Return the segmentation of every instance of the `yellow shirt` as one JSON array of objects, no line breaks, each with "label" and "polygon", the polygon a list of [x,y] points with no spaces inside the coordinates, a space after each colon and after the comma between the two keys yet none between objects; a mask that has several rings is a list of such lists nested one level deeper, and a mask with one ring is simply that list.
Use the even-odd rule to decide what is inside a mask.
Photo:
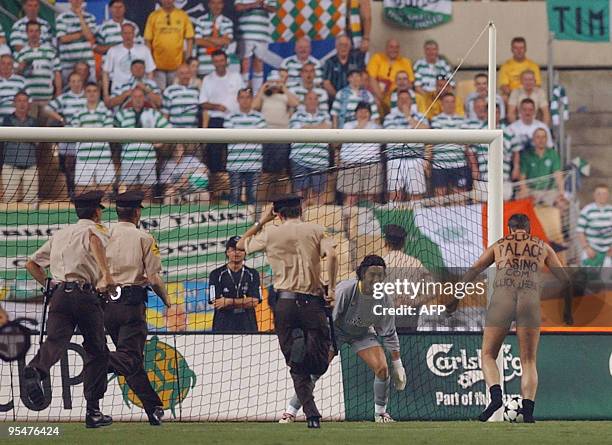
[{"label": "yellow shirt", "polygon": [[[435,97],[435,93],[424,95],[416,93],[416,102],[419,113],[425,114]],[[430,120],[442,112],[441,99],[437,100],[426,115],[426,118]],[[455,114],[464,117],[465,113],[463,100],[459,96],[455,96],[456,105]]]},{"label": "yellow shirt", "polygon": [[152,53],[157,69],[170,71],[176,70],[183,61],[184,43],[185,39],[190,39],[194,38],[194,28],[188,15],[181,9],[175,8],[172,12],[166,13],[163,9],[159,9],[151,13],[147,20],[144,35],[144,39],[151,42]]},{"label": "yellow shirt", "polygon": [[541,84],[541,76],[539,66],[531,60],[527,58],[521,62],[518,62],[513,59],[508,60],[500,67],[499,76],[499,85],[501,86],[508,85],[512,91],[513,90],[521,87],[520,78],[521,73],[526,70],[534,71],[536,83],[539,87]]},{"label": "yellow shirt", "polygon": [[414,82],[415,77],[412,67],[412,63],[410,59],[402,57],[399,57],[392,62],[384,53],[375,53],[367,64],[367,71],[369,76],[377,80],[383,93],[395,90],[395,79],[398,72],[405,71],[408,75],[411,82]]}]

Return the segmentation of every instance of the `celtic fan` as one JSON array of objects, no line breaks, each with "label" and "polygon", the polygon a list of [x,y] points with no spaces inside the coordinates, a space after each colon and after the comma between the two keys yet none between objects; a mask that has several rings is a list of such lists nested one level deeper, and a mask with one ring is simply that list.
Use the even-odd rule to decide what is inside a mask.
[{"label": "celtic fan", "polygon": [[[375,374],[373,386],[374,396],[374,420],[378,423],[387,423],[395,421],[386,410],[392,375],[395,388],[399,391],[404,390],[406,383],[406,374],[401,360],[399,339],[395,327],[395,318],[386,311],[382,311],[383,315],[376,315],[374,306],[394,307],[391,296],[386,295],[381,299],[374,298],[374,284],[385,281],[386,265],[381,256],[369,255],[363,259],[356,272],[358,279],[349,279],[338,284],[336,288],[336,301],[333,313],[333,320],[336,336],[336,350],[345,343],[351,346],[351,350],[359,356]],[[278,423],[293,423],[301,405],[295,394],[289,402],[286,411]],[[392,368],[390,376],[383,346],[392,357]],[[311,376],[315,382],[320,376]]]}]

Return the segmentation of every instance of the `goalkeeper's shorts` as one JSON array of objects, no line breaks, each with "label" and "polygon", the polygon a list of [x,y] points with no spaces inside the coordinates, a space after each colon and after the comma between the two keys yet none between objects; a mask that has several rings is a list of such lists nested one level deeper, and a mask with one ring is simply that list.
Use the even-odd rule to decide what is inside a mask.
[{"label": "goalkeeper's shorts", "polygon": [[361,351],[372,347],[377,346],[382,347],[375,335],[368,335],[364,337],[356,338],[343,335],[337,335],[336,340],[338,348],[339,350],[343,344],[347,343],[346,344],[350,345],[352,351],[356,354]]}]

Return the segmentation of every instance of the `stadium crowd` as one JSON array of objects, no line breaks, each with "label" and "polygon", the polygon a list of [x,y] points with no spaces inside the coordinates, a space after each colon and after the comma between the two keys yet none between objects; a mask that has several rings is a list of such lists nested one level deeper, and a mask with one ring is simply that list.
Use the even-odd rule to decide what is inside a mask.
[{"label": "stadium crowd", "polygon": [[[477,129],[487,127],[487,74],[475,74],[473,92],[464,95],[457,91],[453,69],[434,40],[424,41],[423,54],[408,58],[397,39],[388,39],[383,52],[370,52],[371,22],[369,0],[352,1],[350,32],[336,37],[334,52],[323,61],[313,57],[310,39],[298,38],[293,53],[265,75],[262,57],[271,41],[271,18],[278,6],[275,0],[235,0],[236,22],[223,15],[224,0],[207,0],[207,13],[194,21],[171,0],[161,0],[159,9],[150,14],[143,29],[125,17],[128,4],[123,0],[108,1],[109,19],[98,25],[81,0],[69,0],[70,10],[57,16],[54,28],[39,15],[39,0],[23,1],[24,17],[15,22],[0,45],[0,122],[5,126],[38,126],[145,128],[275,128],[310,129],[339,128],[364,129],[390,128]],[[411,200],[469,190],[486,191],[488,147],[447,144],[432,146],[397,144],[346,144],[335,146],[321,142],[314,144],[215,144],[190,145],[82,143],[47,144],[59,160],[69,197],[92,188],[144,189],[150,198],[163,197],[164,201],[227,199],[233,204],[252,203],[278,192],[279,183],[305,196],[308,205],[334,201],[334,193],[348,205],[363,200]],[[505,198],[533,195],[540,202],[565,210],[567,203],[560,157],[552,142],[550,106],[538,65],[527,57],[527,42],[519,36],[511,40],[512,57],[500,66],[496,127],[504,129],[504,160]],[[24,142],[3,144],[3,201],[37,203],[40,159],[43,147]]]}]

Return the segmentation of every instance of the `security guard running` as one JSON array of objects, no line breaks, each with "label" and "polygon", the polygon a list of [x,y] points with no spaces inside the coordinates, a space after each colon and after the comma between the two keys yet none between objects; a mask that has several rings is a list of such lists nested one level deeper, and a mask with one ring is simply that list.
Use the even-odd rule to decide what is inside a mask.
[{"label": "security guard running", "polygon": [[[259,251],[265,251],[273,273],[274,288],[279,297],[275,310],[275,328],[283,354],[289,367],[296,393],[306,415],[308,428],[320,428],[320,414],[314,401],[313,392],[314,384],[310,374],[323,375],[329,366],[328,354],[331,342],[328,323],[324,309],[325,303],[323,286],[321,282],[321,259],[326,256],[329,281],[329,289],[326,299],[333,304],[337,265],[335,243],[330,238],[326,238],[325,229],[320,225],[301,221],[301,200],[299,196],[291,195],[273,201],[273,207],[237,242],[237,248],[246,250],[247,254]],[[265,224],[274,220],[277,215],[280,219],[281,225]]]},{"label": "security guard running", "polygon": [[25,392],[33,406],[42,408],[45,401],[41,380],[49,375],[50,368],[63,356],[77,325],[83,337],[86,355],[83,366],[84,396],[87,402],[86,423],[87,428],[95,428],[112,424],[112,418],[101,413],[99,403],[107,388],[106,373],[109,357],[104,331],[103,303],[98,294],[114,287],[114,283],[106,260],[105,247],[108,242],[108,231],[100,222],[104,207],[100,203],[104,193],[100,191],[93,191],[75,197],[74,204],[79,221],[60,230],[29,258],[25,266],[30,275],[43,286],[47,278],[45,268],[50,269],[54,289],[50,300],[47,329],[47,337],[34,358],[24,370]]},{"label": "security guard running", "polygon": [[160,253],[155,240],[150,234],[137,227],[141,217],[142,201],[144,196],[142,192],[133,191],[118,195],[116,201],[116,210],[119,222],[112,226],[109,243],[106,251],[113,281],[118,284],[116,295],[109,296],[104,315],[104,324],[116,347],[116,351],[110,353],[109,370],[125,377],[128,384],[141,401],[151,425],[161,425],[161,420],[164,414],[162,401],[152,387],[144,368],[144,348],[148,332],[146,318],[147,287],[150,286],[169,308],[165,285],[159,275],[162,269]]}]

